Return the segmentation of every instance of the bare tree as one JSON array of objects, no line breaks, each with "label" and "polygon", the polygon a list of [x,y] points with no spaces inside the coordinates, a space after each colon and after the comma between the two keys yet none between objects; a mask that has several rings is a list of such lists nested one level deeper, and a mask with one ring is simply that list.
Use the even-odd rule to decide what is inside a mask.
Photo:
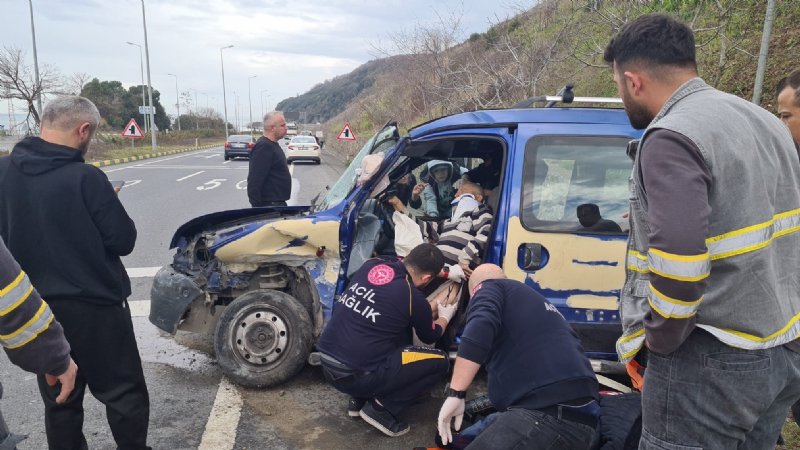
[{"label": "bare tree", "polygon": [[35,106],[36,99],[41,95],[51,92],[57,92],[60,86],[61,78],[56,68],[46,64],[40,67],[39,74],[39,83],[36,82],[33,73],[33,69],[25,60],[25,55],[22,50],[14,47],[4,47],[0,52],[0,90],[6,98],[17,99],[25,102],[28,110],[28,119],[32,118],[36,127],[40,126],[40,118]]},{"label": "bare tree", "polygon": [[77,72],[72,75],[64,82],[64,86],[63,93],[69,95],[80,95],[84,87],[93,77],[87,73],[81,72]]}]

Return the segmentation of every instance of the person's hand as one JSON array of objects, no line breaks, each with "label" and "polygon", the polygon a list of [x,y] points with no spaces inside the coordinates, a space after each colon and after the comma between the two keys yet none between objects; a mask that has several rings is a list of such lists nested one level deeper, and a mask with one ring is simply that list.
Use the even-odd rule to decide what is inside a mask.
[{"label": "person's hand", "polygon": [[73,391],[78,368],[75,362],[70,358],[69,366],[65,372],[58,376],[46,374],[45,377],[47,384],[52,387],[59,383],[61,384],[61,389],[56,401],[57,404],[63,404],[71,393]]},{"label": "person's hand", "polygon": [[412,190],[412,197],[416,200],[428,184],[423,182],[419,182],[421,183],[416,184]]},{"label": "person's hand", "polygon": [[442,441],[445,446],[449,443],[453,442],[452,434],[450,426],[452,419],[455,419],[454,427],[457,432],[461,429],[462,422],[465,409],[465,400],[454,397],[448,397],[443,404],[440,410],[437,423],[438,431]]},{"label": "person's hand", "polygon": [[465,279],[465,273],[460,265],[453,265],[449,266],[448,277],[451,281],[459,282]]},{"label": "person's hand", "polygon": [[437,307],[438,317],[446,319],[449,324],[456,312],[458,306],[458,302],[457,300],[451,304],[442,303],[438,303]]},{"label": "person's hand", "polygon": [[405,206],[401,200],[396,196],[393,196],[386,200],[387,203],[393,207],[395,211],[402,213],[405,211]]},{"label": "person's hand", "polygon": [[463,272],[465,281],[466,280],[470,280],[469,279],[472,273],[472,269],[470,269],[469,264],[470,266],[469,262],[465,262],[461,261],[460,260],[459,265]]}]

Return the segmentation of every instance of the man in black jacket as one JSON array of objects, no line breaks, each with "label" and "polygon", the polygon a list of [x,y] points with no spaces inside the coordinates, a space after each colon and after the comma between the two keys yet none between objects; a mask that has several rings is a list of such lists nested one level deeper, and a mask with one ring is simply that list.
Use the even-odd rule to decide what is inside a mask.
[{"label": "man in black jacket", "polygon": [[249,160],[249,169],[247,183],[248,198],[253,207],[279,206],[286,206],[286,202],[291,196],[291,179],[285,155],[278,142],[282,138],[286,135],[287,129],[285,118],[281,112],[269,112],[264,117],[264,129],[263,136],[259,138],[251,152]]},{"label": "man in black jacket", "polygon": [[589,449],[595,434],[599,413],[597,381],[579,340],[557,308],[533,289],[515,280],[507,280],[500,266],[484,264],[475,269],[469,281],[471,299],[448,394],[438,416],[438,430],[444,444],[452,441],[450,423],[454,418],[456,430],[460,428],[464,411],[466,391],[483,364],[488,374],[488,395],[498,412],[467,429],[465,433],[477,436],[468,448],[473,450],[498,448],[531,449],[542,448],[572,450]]},{"label": "man in black jacket", "polygon": [[85,164],[83,159],[100,118],[97,108],[87,99],[80,97],[61,97],[50,102],[42,112],[41,137],[26,137],[15,146],[10,157],[0,159],[0,235],[42,296],[48,301],[72,348],[72,356],[79,368],[74,391],[63,405],[56,402],[58,390],[49,386],[43,376],[39,376],[39,386],[45,406],[45,422],[49,448],[54,449],[78,449],[88,447],[83,432],[83,398],[87,384],[94,396],[106,406],[107,418],[118,447],[122,449],[145,449],[149,417],[149,398],[126,298],[130,295],[130,282],[120,258],[133,250],[136,238],[136,229],[104,173],[98,168]]},{"label": "man in black jacket", "polygon": [[323,372],[327,380],[339,390],[352,396],[348,408],[348,414],[353,417],[360,417],[391,438],[409,432],[410,426],[397,417],[417,398],[441,379],[449,368],[449,362],[444,352],[434,349],[410,346],[412,328],[423,342],[432,343],[438,339],[455,313],[456,305],[440,305],[438,318],[433,320],[431,307],[419,289],[431,281],[442,270],[444,259],[441,251],[431,244],[421,244],[411,250],[402,262],[394,258],[377,258],[368,260],[351,278],[349,285],[338,301],[317,345],[321,354]]}]

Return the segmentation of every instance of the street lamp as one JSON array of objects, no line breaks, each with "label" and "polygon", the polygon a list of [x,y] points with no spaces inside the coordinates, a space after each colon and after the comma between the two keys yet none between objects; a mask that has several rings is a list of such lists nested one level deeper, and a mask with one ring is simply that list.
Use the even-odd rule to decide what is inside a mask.
[{"label": "street lamp", "polygon": [[230,45],[220,48],[221,68],[222,73],[223,91],[224,116],[224,125],[226,141],[228,137],[228,130],[227,123],[228,125],[227,116],[227,110],[226,97],[225,82],[224,71],[223,50],[234,47],[233,45]]},{"label": "street lamp", "polygon": [[147,75],[148,87],[149,103],[151,106],[150,112],[151,130],[151,139],[152,151],[155,152],[157,148],[156,136],[156,132],[157,127],[154,120],[155,108],[153,101],[149,58],[149,51],[146,27],[146,18],[144,0],[141,0],[142,8],[143,25],[144,33],[145,53],[147,68]]},{"label": "street lamp", "polygon": [[181,131],[180,114],[180,96],[178,88],[178,76],[171,73],[168,73],[169,76],[171,76],[175,77],[176,95],[177,118],[177,123],[178,131]]},{"label": "street lamp", "polygon": [[[143,63],[142,49],[141,45],[131,42],[127,41],[126,43],[129,45],[136,46],[139,48],[140,56],[140,63],[141,79],[142,81],[141,86],[143,107],[147,107],[145,96],[144,74]],[[148,131],[148,117],[146,113],[144,113],[144,129],[145,135]]]},{"label": "street lamp", "polygon": [[32,0],[29,0],[30,15],[31,23],[32,40],[33,48],[34,65],[36,88],[37,92],[37,96],[38,113],[41,118],[42,111],[42,105],[41,92],[42,88],[40,79],[39,74],[37,52],[35,34],[34,20],[33,15]]},{"label": "street lamp", "polygon": [[266,113],[264,107],[264,95],[262,95],[266,92],[268,92],[268,90],[264,89],[266,90],[261,90],[260,96],[261,104],[261,108],[262,114],[261,112],[262,120]]},{"label": "street lamp", "polygon": [[196,118],[196,129],[199,130],[199,116],[197,112],[198,107],[197,98],[198,91],[197,90],[192,88],[191,90],[194,91],[195,95],[194,110],[194,114]]},{"label": "street lamp", "polygon": [[248,92],[249,114],[249,126],[252,137],[253,126],[252,113],[251,90],[251,86],[250,81],[253,78],[257,77],[257,75],[253,75],[253,76],[248,77]]}]

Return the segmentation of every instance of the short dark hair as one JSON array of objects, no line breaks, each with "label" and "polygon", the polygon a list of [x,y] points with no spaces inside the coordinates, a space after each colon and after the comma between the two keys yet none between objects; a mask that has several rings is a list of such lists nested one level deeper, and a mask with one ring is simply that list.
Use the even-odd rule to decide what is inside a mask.
[{"label": "short dark hair", "polygon": [[788,75],[780,80],[777,86],[775,96],[779,96],[780,94],[785,88],[790,87],[795,90],[795,94],[794,101],[795,105],[800,106],[800,68],[797,68]]},{"label": "short dark hair", "polygon": [[419,275],[429,274],[434,276],[440,273],[445,263],[444,256],[440,250],[434,245],[427,243],[423,243],[413,248],[404,259],[403,262],[407,267],[412,267]]},{"label": "short dark hair", "polygon": [[598,204],[588,203],[586,204],[582,204],[577,207],[577,211],[580,212],[584,210],[587,210],[597,215],[601,214],[600,213]]},{"label": "short dark hair", "polygon": [[669,15],[660,13],[641,16],[623,27],[610,41],[604,52],[604,60],[609,64],[615,63],[618,68],[632,62],[644,63],[644,67],[661,66],[669,66],[697,69],[696,60],[695,41],[693,32],[689,26]]}]

